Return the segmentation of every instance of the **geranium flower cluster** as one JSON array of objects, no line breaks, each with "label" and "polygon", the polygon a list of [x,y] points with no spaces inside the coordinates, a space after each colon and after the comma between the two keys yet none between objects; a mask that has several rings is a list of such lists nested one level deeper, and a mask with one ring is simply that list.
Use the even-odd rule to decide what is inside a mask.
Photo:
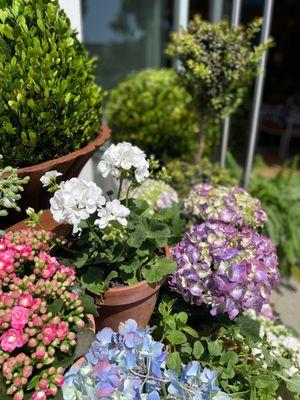
[{"label": "geranium flower cluster", "polygon": [[103,153],[102,159],[99,163],[97,168],[98,170],[104,178],[108,177],[110,175],[117,178],[120,178],[124,172],[133,173],[137,182],[140,183],[144,181],[149,175],[149,163],[144,152],[136,146],[134,146],[130,143],[126,142],[122,142],[117,144],[113,144]]},{"label": "geranium flower cluster", "polygon": [[77,294],[70,291],[76,278],[74,269],[59,264],[56,258],[50,256],[47,252],[51,236],[51,232],[37,231],[26,229],[21,231],[7,233],[0,240],[0,374],[5,378],[6,386],[6,393],[15,400],[22,400],[25,394],[32,393],[30,400],[44,400],[48,397],[56,394],[58,389],[63,383],[62,368],[51,365],[59,359],[70,356],[70,351],[76,344],[76,331],[84,327],[83,314],[83,308]]},{"label": "geranium flower cluster", "polygon": [[214,384],[217,377],[217,372],[213,372],[206,368],[202,369],[199,363],[194,361],[184,367],[181,376],[166,367],[167,354],[162,343],[153,340],[150,329],[139,329],[135,320],[130,320],[120,324],[118,333],[114,332],[109,328],[105,328],[97,334],[97,339],[92,345],[85,358],[83,366],[75,366],[67,373],[63,387],[64,400],[80,400],[87,399],[92,400],[109,399],[144,400],[175,399],[197,399],[208,400],[212,398],[225,400],[230,398],[219,391]]},{"label": "geranium flower cluster", "polygon": [[54,195],[50,200],[52,215],[56,222],[69,224],[73,226],[73,234],[81,231],[80,223],[87,220],[92,215],[96,213],[99,217],[95,219],[94,224],[102,229],[104,229],[114,221],[123,226],[127,225],[127,217],[130,213],[130,210],[122,204],[119,199],[122,189],[122,184],[125,179],[133,179],[139,183],[143,182],[149,175],[149,164],[143,151],[127,142],[116,144],[112,144],[104,153],[101,160],[98,165],[97,169],[105,179],[109,176],[117,178],[119,182],[119,189],[117,194],[117,198],[111,201],[107,201],[103,194],[102,189],[93,182],[88,182],[82,179],[74,178],[59,185],[56,184],[56,179],[60,174],[56,171],[48,171],[41,179],[43,186],[50,186],[49,191],[55,191]]},{"label": "geranium flower cluster", "polygon": [[197,305],[206,304],[211,308],[211,314],[228,313],[231,320],[241,313],[252,308],[259,312],[264,303],[269,303],[271,289],[279,284],[278,262],[275,247],[269,239],[248,228],[239,229],[220,222],[207,221],[201,224],[192,226],[177,246],[172,249],[171,253],[178,266],[170,281],[171,288],[181,294],[185,300]]},{"label": "geranium flower cluster", "polygon": [[184,202],[185,212],[199,218],[204,221],[208,220],[224,222],[234,226],[245,227],[252,227],[254,228],[263,226],[267,218],[266,214],[263,210],[259,200],[251,197],[243,188],[235,187],[215,186],[209,183],[202,183],[193,187]]},{"label": "geranium flower cluster", "polygon": [[175,203],[179,202],[178,194],[172,187],[166,183],[160,180],[151,179],[147,179],[137,188],[133,190],[131,194],[133,198],[138,198],[145,201],[149,204],[151,211],[155,211],[157,210],[171,207]]}]

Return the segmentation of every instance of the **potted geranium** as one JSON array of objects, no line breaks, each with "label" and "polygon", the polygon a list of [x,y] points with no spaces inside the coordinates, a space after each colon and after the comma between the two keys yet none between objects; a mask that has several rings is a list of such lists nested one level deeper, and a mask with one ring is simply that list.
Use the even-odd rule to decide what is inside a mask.
[{"label": "potted geranium", "polygon": [[0,20],[0,100],[2,105],[0,112],[0,153],[3,154],[3,164],[18,168],[19,177],[30,176],[30,181],[25,189],[19,204],[23,212],[15,216],[15,221],[24,217],[24,210],[31,205],[35,210],[49,208],[49,198],[46,192],[41,190],[39,180],[44,173],[55,168],[67,179],[77,175],[96,149],[103,144],[108,135],[108,127],[101,127],[103,91],[94,82],[94,59],[89,59],[82,45],[77,38],[76,32],[71,29],[69,20],[56,1],[35,0],[16,2],[2,0]]},{"label": "potted geranium", "polygon": [[[74,287],[76,278],[74,269],[63,265],[55,258],[49,255],[49,247],[52,241],[52,232],[29,229],[7,233],[0,238],[0,399],[5,399],[24,400],[22,399],[42,400],[56,395],[64,381],[63,372],[66,367],[72,364],[76,357],[75,348],[77,341],[77,335],[85,326],[84,314],[87,310],[84,305],[85,301]],[[81,355],[80,350],[77,348],[77,357]]]},{"label": "potted geranium", "polygon": [[136,319],[141,326],[147,324],[153,311],[159,290],[166,276],[175,271],[176,263],[168,257],[168,245],[175,245],[181,235],[183,223],[178,204],[153,211],[147,202],[139,199],[132,198],[131,193],[153,172],[152,167],[158,167],[155,162],[147,160],[145,153],[129,143],[123,142],[109,147],[104,154],[97,168],[103,178],[114,177],[117,181],[117,190],[105,193],[94,183],[75,178],[58,185],[55,172],[42,178],[43,182],[54,194],[50,201],[50,210],[55,221],[61,224],[68,224],[72,226],[72,235],[66,238],[68,245],[63,249],[58,249],[56,254],[78,270],[81,287],[93,294],[96,301],[100,306],[99,317],[96,321],[97,328],[108,326],[117,329],[120,321],[125,321],[130,317]]}]

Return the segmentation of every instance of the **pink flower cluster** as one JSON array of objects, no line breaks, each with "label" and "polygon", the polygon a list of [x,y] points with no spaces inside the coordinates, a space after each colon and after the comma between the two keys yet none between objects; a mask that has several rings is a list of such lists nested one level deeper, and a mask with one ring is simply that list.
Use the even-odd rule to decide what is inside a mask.
[{"label": "pink flower cluster", "polygon": [[70,356],[70,352],[76,344],[76,331],[84,327],[83,314],[83,307],[76,293],[69,291],[76,278],[74,269],[59,264],[56,258],[50,256],[47,252],[52,233],[27,229],[22,231],[6,234],[0,240],[0,373],[6,379],[6,393],[16,400],[22,400],[25,393],[31,393],[29,387],[34,387],[30,400],[44,400],[56,394],[58,389],[63,383],[62,368],[57,368],[51,365],[56,359]]}]

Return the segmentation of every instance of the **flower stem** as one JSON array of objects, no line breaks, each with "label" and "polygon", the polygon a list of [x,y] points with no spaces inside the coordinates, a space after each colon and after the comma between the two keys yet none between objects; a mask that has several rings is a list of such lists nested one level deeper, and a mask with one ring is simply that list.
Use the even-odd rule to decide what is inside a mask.
[{"label": "flower stem", "polygon": [[122,188],[124,178],[122,176],[120,177],[120,181],[117,197],[117,199],[120,199]]}]

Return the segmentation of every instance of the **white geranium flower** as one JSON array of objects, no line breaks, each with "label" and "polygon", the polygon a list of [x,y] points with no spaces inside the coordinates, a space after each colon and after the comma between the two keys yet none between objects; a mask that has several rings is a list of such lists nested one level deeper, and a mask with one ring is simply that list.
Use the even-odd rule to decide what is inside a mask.
[{"label": "white geranium flower", "polygon": [[107,149],[103,155],[102,160],[98,163],[97,169],[105,179],[109,175],[116,177],[120,177],[122,170],[128,171],[132,169],[134,170],[136,181],[141,182],[149,176],[149,164],[146,159],[146,155],[142,150],[128,142],[123,142],[116,145],[113,144]]},{"label": "white geranium flower", "polygon": [[97,225],[100,229],[104,229],[108,226],[110,222],[115,221],[119,223],[123,226],[127,226],[127,221],[126,217],[130,214],[130,210],[128,208],[121,204],[120,200],[115,199],[115,200],[107,202],[105,207],[99,210],[98,212],[98,216],[99,218],[95,220],[95,225]]},{"label": "white geranium flower", "polygon": [[77,178],[73,178],[68,181],[61,184],[60,189],[56,191],[54,195],[50,200],[50,209],[54,219],[60,223],[67,223],[73,225],[73,233],[80,231],[79,225],[82,220],[85,220],[98,209],[104,205],[106,201],[102,194],[102,190],[93,182],[88,182],[82,179]]},{"label": "white geranium flower", "polygon": [[43,187],[46,187],[50,185],[51,181],[51,180],[55,180],[57,177],[62,176],[62,173],[61,173],[56,170],[52,170],[47,172],[40,178],[40,180],[43,185]]}]

